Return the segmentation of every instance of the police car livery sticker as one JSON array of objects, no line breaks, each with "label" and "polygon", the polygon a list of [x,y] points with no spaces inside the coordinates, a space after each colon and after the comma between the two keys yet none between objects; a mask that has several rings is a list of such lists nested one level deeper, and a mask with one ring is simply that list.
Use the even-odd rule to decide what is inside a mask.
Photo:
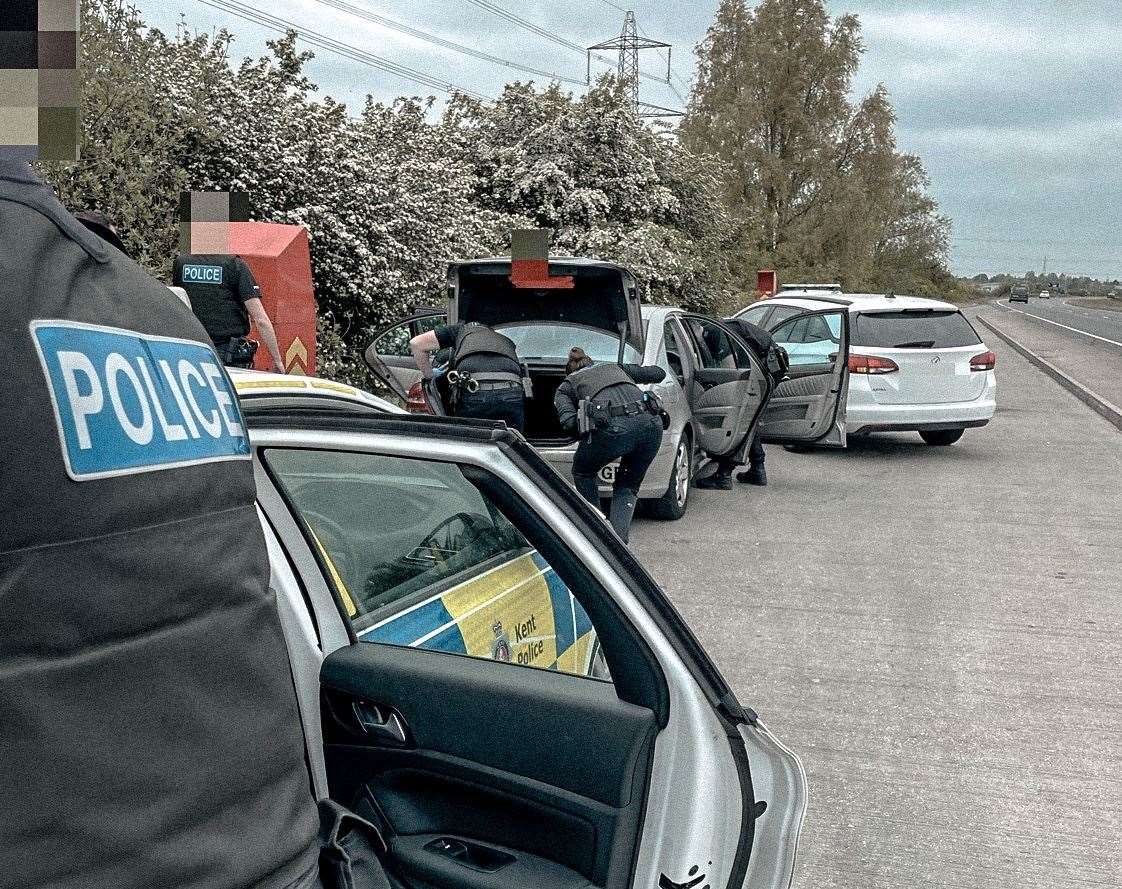
[{"label": "police car livery sticker", "polygon": [[223,267],[219,265],[186,264],[182,266],[181,275],[183,283],[213,284],[218,285],[223,284]]},{"label": "police car livery sticker", "polygon": [[250,457],[250,447],[237,396],[212,347],[196,341],[148,335],[119,329],[59,320],[33,320],[29,327],[47,380],[68,474],[75,482]]}]

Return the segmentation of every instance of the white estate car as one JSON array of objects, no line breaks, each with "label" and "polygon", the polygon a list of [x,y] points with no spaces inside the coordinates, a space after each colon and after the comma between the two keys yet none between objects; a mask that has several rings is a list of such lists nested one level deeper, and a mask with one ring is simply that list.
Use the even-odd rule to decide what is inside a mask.
[{"label": "white estate car", "polygon": [[665,595],[603,521],[522,437],[496,422],[409,416],[366,393],[330,381],[234,371],[257,476],[258,507],[302,716],[313,785],[378,824],[388,839],[387,857],[403,886],[644,889],[702,885],[731,889],[787,889],[806,803],[805,773],[800,763],[735,696]]},{"label": "white estate car", "polygon": [[797,383],[798,369],[827,361],[837,350],[841,328],[839,308],[848,316],[850,339],[848,391],[840,441],[835,438],[826,444],[844,444],[845,436],[857,436],[879,431],[917,431],[929,445],[949,445],[961,438],[965,429],[987,425],[996,411],[996,355],[983,343],[971,323],[953,304],[920,297],[866,294],[843,294],[836,285],[808,285],[782,289],[778,295],[751,305],[737,316],[767,328],[790,355],[792,379],[781,383],[772,399],[772,411],[781,405],[787,388]]}]

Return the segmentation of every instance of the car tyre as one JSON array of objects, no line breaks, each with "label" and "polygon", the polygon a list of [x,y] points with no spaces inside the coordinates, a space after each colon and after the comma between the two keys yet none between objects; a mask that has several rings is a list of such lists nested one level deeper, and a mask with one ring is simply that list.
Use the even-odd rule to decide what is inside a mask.
[{"label": "car tyre", "polygon": [[963,435],[965,430],[961,429],[937,430],[926,430],[919,433],[922,438],[928,445],[935,446],[948,446],[953,444],[959,440]]},{"label": "car tyre", "polygon": [[682,435],[678,442],[674,462],[666,492],[659,499],[648,501],[648,513],[654,518],[671,521],[681,519],[687,510],[693,470],[693,453],[691,440],[688,433]]}]

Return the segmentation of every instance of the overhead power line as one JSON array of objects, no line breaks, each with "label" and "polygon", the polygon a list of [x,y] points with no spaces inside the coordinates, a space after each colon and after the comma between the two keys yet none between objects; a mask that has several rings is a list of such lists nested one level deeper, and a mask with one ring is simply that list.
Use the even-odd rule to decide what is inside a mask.
[{"label": "overhead power line", "polygon": [[198,0],[203,4],[264,26],[281,33],[295,32],[299,38],[306,42],[365,65],[393,74],[399,77],[445,93],[461,93],[484,101],[489,98],[483,94],[457,86],[421,71],[376,55],[360,48],[337,40],[234,0]]},{"label": "overhead power line", "polygon": [[438,46],[485,61],[553,80],[580,86],[585,84],[581,80],[505,59],[392,20],[364,8],[355,6],[342,0],[316,0],[314,1],[345,13]]},{"label": "overhead power line", "polygon": [[[577,53],[586,57],[587,49],[554,32],[516,14],[490,0],[467,0],[467,2],[502,18],[507,21]],[[616,61],[603,55],[593,54],[592,58],[604,64],[615,67]],[[662,82],[667,82],[664,78],[658,75],[643,71],[643,75]]]}]

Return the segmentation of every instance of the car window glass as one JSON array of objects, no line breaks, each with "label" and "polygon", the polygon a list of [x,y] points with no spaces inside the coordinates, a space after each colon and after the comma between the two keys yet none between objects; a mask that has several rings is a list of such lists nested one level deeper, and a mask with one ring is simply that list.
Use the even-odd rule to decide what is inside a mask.
[{"label": "car window glass", "polygon": [[754,324],[761,325],[765,315],[773,308],[769,305],[753,306],[740,313],[737,317]]},{"label": "car window glass", "polygon": [[684,386],[688,359],[680,343],[673,321],[666,321],[664,328],[664,349],[666,361],[664,369],[678,380]]},{"label": "car window glass", "polygon": [[[495,328],[514,342],[520,358],[524,360],[545,360],[566,361],[571,347],[579,346],[595,361],[617,361],[620,342],[619,337],[606,332],[573,325],[534,322],[518,324],[499,325]],[[634,347],[627,345],[624,352],[624,361],[628,363],[642,363],[642,357]]]},{"label": "car window glass", "polygon": [[707,369],[750,369],[752,365],[746,348],[719,325],[703,318],[689,317],[686,321],[701,354],[701,366]]},{"label": "car window glass", "polygon": [[806,314],[792,318],[773,328],[772,334],[777,343],[786,350],[792,367],[832,363],[840,345],[842,319],[839,312],[833,312],[826,315],[816,314]]},{"label": "car window glass", "polygon": [[945,311],[919,310],[915,311],[873,312],[857,314],[854,324],[853,344],[857,346],[887,348],[950,348],[979,345],[980,341],[975,331],[965,317],[957,310]]},{"label": "car window glass", "polygon": [[374,342],[374,351],[379,355],[389,357],[404,357],[410,355],[409,344],[412,335],[409,322],[391,328],[379,336]]},{"label": "car window glass", "polygon": [[331,451],[268,449],[263,456],[308,531],[361,641],[430,649],[607,679],[607,671],[591,621],[562,578],[502,512],[454,464],[391,456]]},{"label": "car window glass", "polygon": [[795,317],[805,312],[805,309],[789,306],[776,306],[772,314],[768,320],[769,327],[774,331],[778,324],[789,318]]}]

